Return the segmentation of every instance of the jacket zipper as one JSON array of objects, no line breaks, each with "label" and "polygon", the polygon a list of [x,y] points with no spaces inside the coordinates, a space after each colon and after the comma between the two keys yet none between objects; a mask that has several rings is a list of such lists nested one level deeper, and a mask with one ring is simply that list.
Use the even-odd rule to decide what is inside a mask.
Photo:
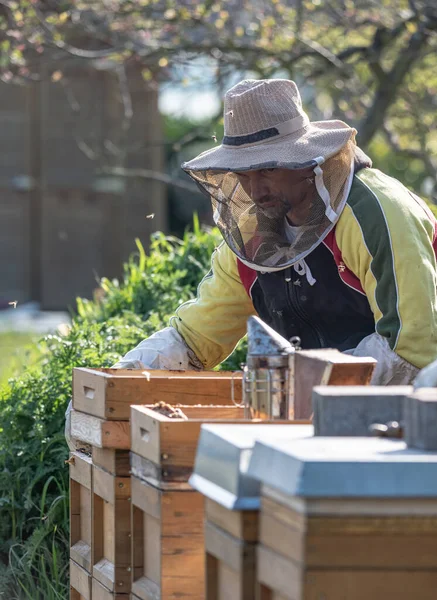
[{"label": "jacket zipper", "polygon": [[[304,311],[300,306],[298,295],[294,285],[292,281],[291,282],[293,276],[291,267],[288,268],[288,273],[286,278],[291,280],[289,282],[285,281],[285,283],[287,290],[287,296],[291,307],[294,311],[299,319],[309,327],[313,331],[317,338],[319,342],[321,348],[327,347],[324,337],[317,327],[312,323],[306,315]],[[290,287],[293,289],[290,295]]]}]

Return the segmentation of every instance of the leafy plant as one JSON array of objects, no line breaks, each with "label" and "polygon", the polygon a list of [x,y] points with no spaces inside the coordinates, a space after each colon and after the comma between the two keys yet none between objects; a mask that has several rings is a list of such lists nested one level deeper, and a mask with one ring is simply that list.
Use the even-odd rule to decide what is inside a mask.
[{"label": "leafy plant", "polygon": [[[85,366],[94,367],[110,366],[145,337],[166,325],[176,306],[194,296],[199,282],[209,267],[211,253],[220,239],[217,231],[202,229],[195,218],[193,231],[186,231],[182,240],[159,233],[153,236],[149,254],[137,243],[138,252],[125,263],[123,281],[102,279],[101,285],[104,295],[91,300],[77,299],[77,314],[67,335],[48,335],[34,347],[37,358],[0,389],[0,563],[8,563],[8,568],[0,567],[0,596],[9,599],[56,600],[68,598],[66,583],[68,567],[68,467],[64,464],[69,455],[63,434],[65,409],[71,396],[71,376],[73,367]],[[244,354],[244,344],[219,368],[238,369]]]}]

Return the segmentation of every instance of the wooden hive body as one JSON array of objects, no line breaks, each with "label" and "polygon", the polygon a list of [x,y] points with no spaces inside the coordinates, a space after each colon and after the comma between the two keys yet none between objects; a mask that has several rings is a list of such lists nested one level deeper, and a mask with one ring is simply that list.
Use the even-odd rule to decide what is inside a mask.
[{"label": "wooden hive body", "polygon": [[313,430],[312,426],[296,423],[290,428],[291,422],[284,424],[277,421],[269,425],[264,422],[248,427],[237,424],[228,426],[213,424],[204,427],[200,438],[194,474],[190,480],[197,489],[205,494],[205,553],[206,575],[206,599],[211,600],[226,600],[230,598],[237,600],[250,600],[256,597],[256,552],[259,536],[259,483],[248,475],[254,443],[259,439],[292,439],[312,436]]},{"label": "wooden hive body", "polygon": [[180,404],[184,405],[201,404],[226,405],[232,404],[232,392],[237,400],[242,398],[241,374],[225,372],[208,372],[149,370],[151,371],[134,370],[74,368],[73,373],[73,408],[78,411],[108,421],[128,421],[130,417],[130,404],[144,404],[151,405],[162,400],[169,404]]},{"label": "wooden hive body", "polygon": [[[168,418],[146,406],[132,406],[131,426],[132,434],[131,471],[132,480],[132,550],[135,567],[133,572],[132,593],[142,600],[179,598],[178,594],[193,598],[204,599],[204,517],[203,496],[191,488],[188,482],[194,467],[198,442],[202,425],[209,423],[226,425],[237,424],[245,427],[252,422],[243,419],[244,409],[234,406],[189,406],[181,408],[188,420]],[[244,540],[246,525],[241,532],[243,543],[251,544],[253,540]],[[282,423],[277,421],[272,424],[275,429]],[[258,424],[264,428],[268,423],[264,421]],[[247,517],[241,516],[244,523]],[[215,521],[210,527],[216,527]]]},{"label": "wooden hive body", "polygon": [[371,438],[314,437],[291,442],[284,440],[256,443],[249,471],[253,477],[257,473],[262,485],[259,546],[257,551],[258,577],[258,593],[260,600],[313,600],[321,598],[328,600],[383,600],[387,598],[429,600],[435,597],[437,581],[437,485],[435,476],[437,461],[435,454],[409,450],[403,441]]},{"label": "wooden hive body", "polygon": [[360,501],[350,502],[339,500],[316,504],[315,514],[305,514],[300,507],[285,504],[282,497],[278,502],[278,495],[264,490],[260,518],[260,541],[258,549],[259,600],[311,600],[322,597],[328,600],[385,600],[389,598],[430,600],[434,598],[437,581],[437,507],[420,500],[398,503],[394,501]]},{"label": "wooden hive body", "polygon": [[131,457],[132,479],[132,553],[135,566],[133,573],[132,593],[141,600],[167,600],[185,597],[199,600],[204,598],[204,564],[203,497],[188,484],[195,460],[197,443],[202,423],[212,421],[229,422],[243,418],[243,409],[233,406],[188,406],[180,408],[189,420],[168,418],[145,406],[132,406],[132,448]]}]

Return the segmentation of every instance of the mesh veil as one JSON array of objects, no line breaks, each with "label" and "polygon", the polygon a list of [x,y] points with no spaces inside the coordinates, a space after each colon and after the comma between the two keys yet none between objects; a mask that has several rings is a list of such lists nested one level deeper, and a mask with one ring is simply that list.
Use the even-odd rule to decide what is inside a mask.
[{"label": "mesh veil", "polygon": [[[325,237],[333,227],[341,214],[347,199],[353,175],[355,141],[353,136],[340,151],[325,162],[321,159],[314,158],[315,190],[306,221],[299,229],[299,233],[291,245],[286,236],[284,218],[270,218],[257,208],[243,188],[234,172],[214,169],[191,170],[187,169],[188,173],[211,199],[215,221],[229,247],[247,266],[259,271],[274,271],[283,269],[304,259]],[[286,163],[274,164],[270,162],[250,167],[252,170],[273,167],[287,168]],[[288,167],[296,169],[296,163]]]}]

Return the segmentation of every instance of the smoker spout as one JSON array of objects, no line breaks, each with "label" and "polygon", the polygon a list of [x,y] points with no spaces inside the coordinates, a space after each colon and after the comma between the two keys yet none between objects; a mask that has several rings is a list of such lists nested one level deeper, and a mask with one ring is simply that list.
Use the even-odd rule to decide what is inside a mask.
[{"label": "smoker spout", "polygon": [[260,317],[252,316],[248,320],[247,324],[248,340],[248,356],[277,356],[292,353],[294,350],[293,346],[285,339],[260,319]]}]

